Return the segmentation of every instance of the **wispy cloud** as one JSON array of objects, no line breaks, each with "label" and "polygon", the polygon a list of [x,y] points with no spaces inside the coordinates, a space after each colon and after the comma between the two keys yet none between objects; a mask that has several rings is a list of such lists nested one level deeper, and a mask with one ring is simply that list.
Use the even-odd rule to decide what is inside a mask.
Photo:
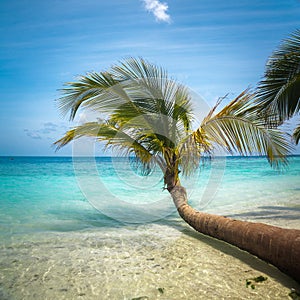
[{"label": "wispy cloud", "polygon": [[169,14],[167,13],[168,7],[167,3],[163,3],[157,0],[143,0],[143,1],[145,5],[145,9],[150,12],[153,13],[157,21],[160,21],[169,23],[171,22],[171,18]]},{"label": "wispy cloud", "polygon": [[45,138],[50,139],[53,134],[56,135],[55,133],[61,134],[63,132],[67,130],[67,128],[64,124],[60,124],[58,125],[54,123],[50,122],[45,122],[47,123],[43,123],[41,128],[39,129],[24,129],[24,131],[28,137],[32,138],[33,139],[41,139]]},{"label": "wispy cloud", "polygon": [[48,122],[43,124],[43,128],[39,130],[41,131],[40,132],[44,134],[48,134],[54,132],[56,132],[57,131],[59,126],[58,125],[51,122]]},{"label": "wispy cloud", "polygon": [[24,131],[28,137],[32,138],[33,139],[42,139],[41,135],[36,131],[31,130],[27,129],[24,129]]}]

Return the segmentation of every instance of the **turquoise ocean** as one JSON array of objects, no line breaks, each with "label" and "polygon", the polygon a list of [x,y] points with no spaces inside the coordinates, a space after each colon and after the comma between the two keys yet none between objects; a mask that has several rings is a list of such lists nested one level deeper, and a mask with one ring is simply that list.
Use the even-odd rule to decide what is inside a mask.
[{"label": "turquoise ocean", "polygon": [[[104,213],[95,209],[89,202],[87,188],[80,181],[80,175],[76,169],[80,168],[87,174],[90,168],[90,160],[86,158],[77,158],[75,162],[71,157],[0,157],[0,239],[10,238],[18,234],[48,231],[68,231],[109,226],[118,226],[120,219],[112,214],[105,215],[105,206]],[[285,213],[284,207],[300,205],[300,156],[291,156],[289,160],[289,165],[284,169],[279,171],[271,168],[266,159],[262,157],[228,157],[224,159],[216,158],[213,162],[204,164],[192,178],[182,180],[182,184],[187,187],[191,204],[199,208],[212,213],[236,216],[248,211],[249,216],[255,216],[255,208],[265,208],[268,214],[268,207],[275,206],[282,206],[281,214],[283,218]],[[143,218],[139,218],[129,209],[134,209],[135,204],[145,204],[157,201],[169,202],[171,209],[165,213],[165,217],[176,214],[171,199],[163,189],[162,175],[157,171],[149,179],[134,172],[134,166],[128,165],[125,160],[106,157],[94,158],[99,178],[90,189],[99,188],[96,196],[99,203],[114,206],[113,199],[105,200],[105,194],[114,195],[123,201],[130,203],[125,223],[143,223]],[[203,194],[211,191],[212,195],[209,200],[203,200]],[[210,183],[212,190],[206,188]],[[212,168],[217,171],[212,175]],[[102,190],[103,185],[106,189],[106,193]],[[160,218],[159,214],[153,220]]]},{"label": "turquoise ocean", "polygon": [[[102,259],[108,261],[111,248],[119,255],[133,248],[138,250],[146,232],[155,233],[155,238],[148,237],[149,253],[157,250],[157,244],[162,237],[172,239],[176,236],[182,225],[169,195],[163,188],[162,174],[156,169],[145,178],[135,167],[134,163],[121,158],[101,157],[92,158],[50,157],[0,157],[0,245],[1,249],[0,270],[0,299],[50,299],[52,294],[54,299],[73,299],[94,293],[82,277],[78,282],[70,284],[70,273],[84,274],[84,267],[73,265],[76,257],[76,264],[80,262],[79,249],[89,246],[89,251],[102,251]],[[187,187],[190,203],[195,207],[207,212],[256,221],[268,221],[285,226],[300,225],[300,156],[291,156],[287,167],[280,170],[272,169],[264,157],[238,157],[216,158],[202,164],[196,174],[191,178],[182,180],[182,185]],[[132,299],[123,291],[120,295],[116,286],[112,283],[104,285],[107,290],[98,291],[99,300],[101,293],[114,295],[110,299]],[[69,292],[70,286],[76,286],[68,296],[61,297]],[[85,279],[95,276],[87,273]],[[68,282],[63,287],[61,282]],[[107,275],[104,269],[103,278]],[[152,260],[151,254],[147,262]],[[47,290],[49,294],[42,294]]]}]

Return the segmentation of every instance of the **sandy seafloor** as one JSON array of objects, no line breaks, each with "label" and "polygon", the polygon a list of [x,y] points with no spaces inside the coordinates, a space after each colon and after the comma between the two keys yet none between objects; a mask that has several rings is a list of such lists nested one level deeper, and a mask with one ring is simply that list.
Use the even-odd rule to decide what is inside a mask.
[{"label": "sandy seafloor", "polygon": [[[92,229],[79,231],[38,233],[12,237],[10,241],[3,244],[0,249],[0,299],[145,299],[292,299],[289,295],[291,288],[300,290],[299,284],[272,266],[247,253],[225,243],[197,233],[177,217],[166,221],[136,226],[125,225],[118,228]],[[268,213],[261,209],[253,210],[239,214],[238,218],[268,223],[281,226],[300,229],[299,207],[286,208],[273,206],[268,208]],[[268,278],[265,282],[255,283],[255,289],[246,286],[246,280],[262,275]]]}]

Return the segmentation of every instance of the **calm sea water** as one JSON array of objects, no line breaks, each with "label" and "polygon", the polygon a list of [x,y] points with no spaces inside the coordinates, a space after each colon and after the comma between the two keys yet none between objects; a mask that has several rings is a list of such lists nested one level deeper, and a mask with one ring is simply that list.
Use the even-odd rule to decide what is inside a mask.
[{"label": "calm sea water", "polygon": [[[95,228],[117,227],[122,222],[133,222],[142,223],[176,215],[173,204],[167,192],[163,190],[162,175],[157,169],[147,177],[141,176],[127,160],[104,157],[95,159],[79,158],[74,161],[67,157],[0,157],[0,237],[5,238],[24,233],[50,231],[68,231]],[[209,212],[221,214],[234,215],[259,207],[278,205],[284,206],[299,205],[300,199],[300,156],[290,157],[290,162],[288,168],[280,172],[273,169],[269,166],[265,158],[254,157],[250,158],[232,157],[225,159],[217,159],[205,164],[200,168],[200,172],[189,179],[183,179],[182,184],[187,186],[190,202],[194,206]],[[146,212],[153,210],[150,219],[137,211],[137,207]]]}]

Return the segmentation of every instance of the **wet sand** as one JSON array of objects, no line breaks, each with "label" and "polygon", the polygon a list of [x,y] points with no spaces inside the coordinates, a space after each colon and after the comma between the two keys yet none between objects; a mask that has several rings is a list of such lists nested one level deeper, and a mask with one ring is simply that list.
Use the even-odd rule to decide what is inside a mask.
[{"label": "wet sand", "polygon": [[[180,219],[174,218],[167,221],[137,226],[121,226],[117,228],[96,228],[88,231],[35,233],[31,235],[14,236],[0,247],[0,299],[144,299],[249,299],[291,299],[288,295],[292,288],[300,290],[299,284],[272,266],[247,253],[225,243],[197,233],[191,229]],[[260,211],[262,213],[251,217],[255,221],[277,224],[300,229],[299,211],[291,209],[289,217],[272,219],[263,214],[264,209],[258,209],[238,217],[251,219],[249,214]],[[259,276],[268,277],[265,281],[247,287],[246,281]]]}]

